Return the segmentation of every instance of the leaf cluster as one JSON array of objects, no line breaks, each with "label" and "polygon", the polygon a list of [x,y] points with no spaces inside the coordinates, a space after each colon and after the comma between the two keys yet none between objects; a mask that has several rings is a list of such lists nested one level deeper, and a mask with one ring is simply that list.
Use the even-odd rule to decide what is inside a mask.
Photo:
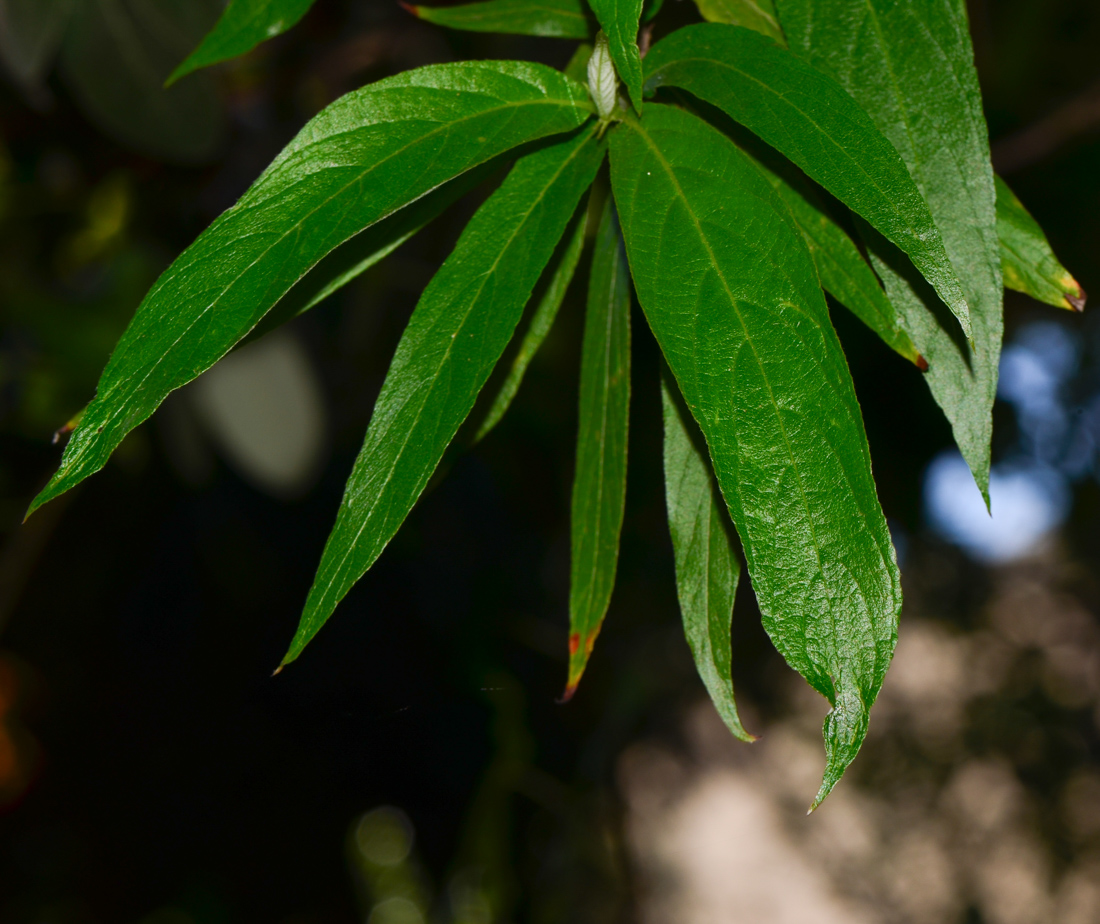
[{"label": "leaf cluster", "polygon": [[[409,8],[439,26],[583,40],[566,71],[515,60],[430,65],[370,84],[339,99],[308,123],[247,191],[162,274],[120,340],[50,482],[31,511],[98,471],[127,433],[152,414],[169,393],[204,373],[243,340],[312,307],[408,240],[490,172],[511,165],[425,289],[398,345],[284,664],[296,659],[395,534],[431,478],[516,333],[540,280],[544,282],[510,369],[475,433],[480,440],[501,420],[558,311],[586,247],[591,249],[580,373],[580,409],[572,508],[568,697],[576,689],[596,644],[614,587],[627,474],[633,300],[662,352],[666,495],[684,629],[706,688],[733,735],[752,741],[737,713],[731,671],[730,628],[742,550],[766,629],[782,655],[832,706],[824,726],[827,764],[816,807],[858,753],[895,646],[902,599],[896,556],[875,487],[860,408],[825,294],[852,312],[900,356],[921,368],[983,492],[986,488],[1005,284],[1060,307],[1082,308],[1084,296],[1008,186],[994,176],[963,4],[868,0],[697,0],[703,21],[648,44],[660,3],[628,0],[484,0],[462,6]],[[310,0],[232,0],[213,30],[170,79],[244,52],[300,20]]]}]

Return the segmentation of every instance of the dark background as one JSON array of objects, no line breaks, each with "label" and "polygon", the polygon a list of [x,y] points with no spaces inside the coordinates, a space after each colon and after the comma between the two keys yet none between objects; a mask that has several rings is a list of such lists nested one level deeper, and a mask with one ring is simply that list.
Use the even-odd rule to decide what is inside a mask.
[{"label": "dark background", "polygon": [[[50,434],[88,400],[111,345],[157,272],[238,196],[310,116],[344,92],[403,68],[459,58],[514,57],[564,66],[575,43],[448,33],[376,0],[320,0],[298,27],[242,60],[189,79],[209,82],[176,139],[160,123],[120,129],[109,86],[91,93],[72,47],[37,80],[0,84],[0,633],[0,696],[5,732],[0,760],[0,922],[91,922],[156,920],[344,922],[364,917],[370,906],[349,833],[362,813],[379,805],[400,806],[415,827],[418,862],[442,909],[448,881],[475,867],[504,917],[535,921],[630,921],[634,891],[615,787],[615,756],[644,735],[677,736],[677,716],[702,693],[680,630],[662,499],[656,349],[637,316],[630,477],[618,587],[592,662],[575,700],[563,707],[568,587],[568,523],[581,311],[577,285],[503,424],[476,449],[455,454],[387,551],[296,664],[271,678],[291,635],[401,326],[482,193],[475,194],[379,267],[292,325],[320,373],[329,414],[326,463],[312,486],[296,500],[273,499],[220,460],[198,475],[182,470],[156,420],[137,430],[103,472],[20,527],[21,515],[60,457]],[[1100,10],[1092,0],[983,0],[972,5],[973,30],[997,164],[1086,290],[1100,292]],[[987,573],[926,534],[919,487],[926,463],[950,442],[949,429],[913,370],[837,308],[834,313],[862,402],[884,509],[911,549],[914,574],[931,555],[951,564],[943,615],[970,612],[985,591]],[[781,706],[772,692],[788,673],[760,629],[750,589],[743,586],[735,619],[735,676],[751,717],[762,724]],[[1100,497],[1094,477],[1080,482],[1063,553],[1080,565],[1077,592],[1091,606]],[[1039,317],[1070,326],[1091,358],[1091,322],[1009,295],[1006,334]],[[691,4],[670,0],[657,32],[695,17]],[[1016,438],[1011,411],[998,407],[997,453]],[[1091,725],[1075,761],[1100,756]]]}]

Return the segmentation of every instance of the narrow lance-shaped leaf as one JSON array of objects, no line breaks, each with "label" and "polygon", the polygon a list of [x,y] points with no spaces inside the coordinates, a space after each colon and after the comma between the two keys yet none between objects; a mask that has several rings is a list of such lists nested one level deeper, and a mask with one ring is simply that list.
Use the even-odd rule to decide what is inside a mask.
[{"label": "narrow lance-shaped leaf", "polygon": [[574,39],[590,38],[593,30],[584,0],[486,0],[482,2],[440,7],[404,4],[408,10],[418,17],[441,26],[460,30],[541,36]]},{"label": "narrow lance-shaped leaf", "polygon": [[838,80],[895,146],[925,197],[952,262],[960,277],[970,310],[972,336],[969,344],[955,335],[941,305],[891,254],[872,250],[872,260],[904,326],[930,367],[925,379],[952,426],[956,440],[983,493],[987,494],[992,422],[1003,327],[1001,256],[996,224],[995,193],[986,126],[963,2],[936,0],[776,0],[781,22],[792,49]]},{"label": "narrow lance-shaped leaf", "polygon": [[478,442],[491,431],[505,414],[520,386],[531,361],[550,331],[571,282],[584,245],[587,220],[587,209],[583,204],[578,210],[565,234],[564,243],[556,260],[551,266],[551,278],[534,313],[507,375],[473,441]]},{"label": "narrow lance-shaped leaf", "polygon": [[202,42],[172,73],[165,84],[170,85],[182,77],[198,69],[245,54],[261,43],[286,31],[296,24],[313,5],[314,0],[230,0],[229,5],[218,21]]},{"label": "narrow lance-shaped leaf", "polygon": [[1057,259],[1042,229],[999,175],[995,178],[997,197],[997,225],[1001,248],[1003,278],[1006,287],[1029,295],[1052,306],[1079,311],[1085,310],[1086,294],[1079,284]]},{"label": "narrow lance-shaped leaf", "polygon": [[579,427],[571,515],[571,554],[569,661],[567,685],[563,699],[571,698],[585,669],[608,608],[614,586],[625,500],[630,392],[630,278],[622,238],[613,203],[608,196],[596,235],[587,304],[581,361]]},{"label": "narrow lance-shaped leaf", "polygon": [[500,188],[482,206],[464,230],[454,250],[426,288],[399,343],[378,400],[294,638],[282,664],[293,661],[330,616],[338,603],[381,553],[416,502],[511,337],[534,286],[602,160],[603,148],[590,127],[574,137],[521,157]]},{"label": "narrow lance-shaped leaf", "polygon": [[642,10],[643,0],[587,0],[607,38],[610,53],[619,77],[625,85],[632,103],[639,111],[642,104],[642,63],[637,41],[637,37]]},{"label": "narrow lance-shaped leaf", "polygon": [[697,445],[691,431],[696,429],[688,411],[682,405],[675,384],[662,377],[662,396],[664,431],[664,469],[668,517],[674,553],[677,588],[686,637],[700,675],[723,722],[735,737],[747,742],[756,740],[742,725],[736,706],[731,671],[732,654],[731,633],[733,607],[740,576],[740,564],[731,544],[705,447]]},{"label": "narrow lance-shaped leaf", "polygon": [[701,24],[680,29],[655,45],[645,60],[647,93],[665,85],[679,87],[716,106],[799,166],[804,172],[867,221],[911,258],[959,319],[965,334],[969,335],[969,313],[963,292],[925,199],[893,145],[837,81],[755,31],[716,24]]},{"label": "narrow lance-shaped leaf", "polygon": [[222,215],[165,271],[143,302],[104,370],[96,395],[70,441],[57,474],[32,504],[31,511],[100,469],[125,435],[151,414],[169,393],[195,378],[229,351],[304,274],[343,242],[454,177],[522,143],[579,127],[591,113],[587,89],[551,68],[517,61],[434,65],[384,80],[341,98],[311,121],[233,208]]},{"label": "narrow lance-shaped leaf", "polygon": [[756,166],[723,134],[687,112],[651,103],[640,121],[628,119],[611,134],[611,174],[636,290],[650,325],[690,409],[705,435],[717,478],[741,539],[765,627],[782,654],[833,706],[823,727],[828,761],[816,805],[826,796],[858,751],[895,644],[901,593],[895,556],[871,474],[870,457],[859,408],[841,347],[831,326],[814,265],[796,224]]},{"label": "narrow lance-shaped leaf", "polygon": [[696,4],[703,18],[709,22],[741,26],[752,29],[785,44],[785,40],[777,18],[773,0],[696,0]]}]

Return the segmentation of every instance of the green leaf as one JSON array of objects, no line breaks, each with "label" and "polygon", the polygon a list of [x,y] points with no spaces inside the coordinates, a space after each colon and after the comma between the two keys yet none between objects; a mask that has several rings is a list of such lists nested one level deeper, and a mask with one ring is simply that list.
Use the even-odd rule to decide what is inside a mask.
[{"label": "green leaf", "polygon": [[462,30],[579,39],[589,38],[592,33],[591,23],[583,0],[488,0],[482,2],[442,7],[406,5],[407,9],[419,18],[445,27]]},{"label": "green leaf", "polygon": [[777,18],[773,0],[696,0],[696,4],[703,18],[709,22],[727,24],[746,27],[785,44],[785,40]]},{"label": "green leaf", "polygon": [[568,678],[563,700],[570,700],[584,672],[607,611],[614,586],[625,503],[630,390],[630,276],[620,230],[613,203],[608,196],[596,236],[589,284],[581,362],[579,424],[571,515],[570,625]]},{"label": "green leaf", "polygon": [[651,103],[640,122],[629,118],[611,134],[611,174],[636,290],[644,312],[690,409],[705,435],[721,490],[741,538],[765,627],[782,654],[833,706],[824,726],[828,762],[816,804],[824,798],[857,753],[895,644],[901,592],[894,552],[871,474],[870,457],[858,405],[841,347],[831,326],[815,268],[796,224],[754,163],[720,132],[687,112]]},{"label": "green leaf", "polygon": [[1001,256],[996,224],[995,193],[986,126],[963,3],[938,0],[777,0],[780,20],[792,50],[835,77],[895,146],[924,195],[962,285],[970,309],[972,342],[960,342],[945,320],[941,306],[890,256],[875,256],[876,267],[909,335],[930,366],[925,379],[952,426],[955,438],[983,493],[987,495],[992,421],[1003,326]]},{"label": "green leaf", "polygon": [[172,72],[165,85],[170,85],[184,76],[198,69],[245,54],[263,42],[285,32],[296,24],[312,6],[314,0],[230,0],[229,5],[213,28],[205,37],[200,45]]},{"label": "green leaf", "polygon": [[377,558],[414,505],[514,332],[531,292],[603,158],[603,147],[589,128],[577,136],[524,156],[466,227],[455,248],[425,290],[397,348],[306,603],[301,621],[283,664],[295,659],[332,613],[339,601]]},{"label": "green leaf", "polygon": [[968,309],[960,285],[926,202],[892,144],[835,80],[809,65],[774,42],[752,30],[716,24],[700,24],[681,29],[654,45],[645,60],[647,93],[666,85],[679,87],[719,108],[787,157],[907,254],[957,315],[965,333],[969,333]]},{"label": "green leaf", "polygon": [[218,0],[83,0],[76,4],[67,27],[59,61],[61,75],[80,109],[97,127],[120,142],[146,154],[174,162],[204,163],[216,155],[224,136],[222,105],[208,75],[166,91],[162,84],[174,65],[195,45],[217,17],[220,7]]},{"label": "green leaf", "polygon": [[168,394],[206,370],[248,333],[277,301],[322,258],[359,232],[454,177],[524,142],[576,128],[592,114],[586,89],[551,68],[517,61],[433,65],[384,80],[341,98],[311,121],[233,208],[226,212],[166,270],[143,302],[104,371],[96,396],[67,447],[59,471],[32,504],[31,511],[100,469],[125,435],[151,414]]},{"label": "green leaf", "polygon": [[643,0],[587,0],[608,40],[610,53],[619,77],[626,86],[631,102],[639,111],[642,104],[642,64],[637,39]]},{"label": "green leaf", "polygon": [[590,43],[581,42],[576,49],[563,71],[569,77],[581,83],[587,83],[587,66],[594,47]]},{"label": "green leaf", "polygon": [[740,565],[731,543],[705,446],[699,447],[691,432],[696,429],[687,409],[683,407],[675,384],[662,377],[662,396],[664,431],[664,466],[667,512],[674,553],[677,587],[685,633],[700,675],[721,718],[733,735],[747,743],[756,739],[744,729],[737,710],[731,673],[732,651],[731,638],[732,612],[740,575]]},{"label": "green leaf", "polygon": [[894,351],[923,370],[929,366],[901,326],[894,307],[885,293],[878,279],[851,239],[828,215],[819,197],[806,182],[771,171],[761,165],[773,187],[790,210],[801,231],[815,264],[823,288],[872,330]]},{"label": "green leaf", "polygon": [[508,374],[474,438],[475,444],[491,431],[505,414],[520,386],[530,363],[552,326],[571,282],[584,245],[587,220],[587,207],[581,205],[565,235],[565,243],[552,267],[550,281],[534,313]]},{"label": "green leaf", "polygon": [[1058,260],[1039,225],[1000,176],[995,178],[996,187],[997,227],[1000,241],[1003,278],[1006,287],[1029,295],[1038,300],[1059,308],[1084,311],[1086,294],[1080,285]]}]

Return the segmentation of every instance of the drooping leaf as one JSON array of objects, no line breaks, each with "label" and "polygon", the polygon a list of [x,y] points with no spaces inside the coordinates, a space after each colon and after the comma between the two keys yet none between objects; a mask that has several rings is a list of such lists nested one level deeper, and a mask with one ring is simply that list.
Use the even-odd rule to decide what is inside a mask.
[{"label": "drooping leaf", "polygon": [[568,680],[563,699],[571,698],[587,664],[608,608],[614,586],[625,501],[630,390],[630,274],[614,205],[608,197],[596,236],[588,294],[581,362],[579,425],[571,514],[570,628]]},{"label": "drooping leaf", "polygon": [[103,372],[96,395],[68,445],[58,472],[32,505],[31,511],[100,469],[124,435],[152,413],[168,393],[192,380],[232,348],[304,274],[343,242],[454,177],[522,143],[576,128],[592,114],[586,88],[547,66],[515,62],[488,62],[429,66],[381,81],[341,98],[311,121],[233,208],[222,215],[169,267],[146,297]]},{"label": "drooping leaf", "polygon": [[785,44],[785,40],[779,25],[773,0],[695,0],[703,18],[709,22],[741,26],[751,29]]},{"label": "drooping leaf", "polygon": [[815,804],[825,797],[857,753],[894,647],[901,594],[895,556],[871,474],[869,452],[857,402],[842,350],[830,323],[814,266],[797,226],[760,171],[726,136],[687,112],[651,103],[640,121],[628,119],[611,134],[611,174],[636,290],[647,318],[690,409],[706,437],[720,487],[741,539],[765,626],[781,653],[833,706],[824,727],[828,766]]},{"label": "drooping leaf", "polygon": [[835,80],[755,31],[717,24],[699,24],[678,30],[652,47],[645,61],[647,93],[665,85],[679,87],[722,110],[788,158],[906,253],[956,314],[966,334],[969,330],[969,317],[965,297],[926,202],[891,142]]},{"label": "drooping leaf", "polygon": [[41,85],[53,63],[74,5],[74,0],[0,0],[0,60],[11,76],[24,87],[35,88]]},{"label": "drooping leaf", "polygon": [[418,17],[444,27],[462,30],[579,39],[589,38],[593,31],[584,0],[485,0],[481,2],[450,6],[407,5],[408,10]]},{"label": "drooping leaf", "polygon": [[992,421],[1003,326],[1001,257],[996,225],[995,194],[986,127],[963,3],[938,0],[777,0],[780,21],[792,49],[838,80],[896,147],[925,197],[952,262],[961,279],[971,314],[972,338],[968,345],[950,330],[936,299],[921,296],[906,278],[912,276],[890,257],[875,258],[875,265],[908,333],[931,366],[925,379],[952,426],[956,440],[983,493],[987,494]]},{"label": "drooping leaf", "polygon": [[477,443],[491,431],[505,414],[520,386],[529,365],[551,328],[571,282],[584,245],[587,220],[587,208],[581,205],[564,237],[564,246],[549,269],[551,273],[550,281],[533,315],[507,375],[474,438]]},{"label": "drooping leaf", "polygon": [[664,469],[667,512],[675,560],[676,580],[685,633],[699,673],[722,720],[734,736],[748,743],[756,739],[743,728],[736,705],[731,672],[732,653],[731,632],[733,607],[740,576],[740,565],[731,543],[705,446],[698,446],[691,431],[696,429],[687,409],[683,407],[675,383],[662,378],[662,396],[664,431]]},{"label": "drooping leaf", "polygon": [[66,31],[59,62],[62,76],[81,110],[97,127],[124,144],[156,157],[179,163],[203,163],[215,156],[224,135],[224,117],[214,85],[207,75],[166,91],[162,83],[172,69],[195,45],[219,15],[219,0],[83,0],[75,5]]},{"label": "drooping leaf", "polygon": [[455,248],[425,290],[397,348],[306,603],[301,621],[283,664],[295,659],[332,613],[339,601],[378,557],[414,505],[514,332],[531,292],[603,158],[603,148],[592,129],[524,156],[466,227]]},{"label": "drooping leaf", "polygon": [[637,41],[637,37],[643,4],[643,0],[587,0],[608,40],[610,53],[619,77],[625,85],[632,103],[639,111],[642,104],[642,63]]},{"label": "drooping leaf", "polygon": [[997,225],[1001,248],[1002,269],[1005,286],[1056,307],[1083,311],[1087,295],[1079,284],[1057,259],[1042,229],[1001,177],[995,177],[997,197]]},{"label": "drooping leaf", "polygon": [[173,71],[166,83],[169,85],[195,70],[245,54],[263,42],[285,32],[297,23],[311,7],[315,0],[232,0],[220,18],[198,47]]}]

